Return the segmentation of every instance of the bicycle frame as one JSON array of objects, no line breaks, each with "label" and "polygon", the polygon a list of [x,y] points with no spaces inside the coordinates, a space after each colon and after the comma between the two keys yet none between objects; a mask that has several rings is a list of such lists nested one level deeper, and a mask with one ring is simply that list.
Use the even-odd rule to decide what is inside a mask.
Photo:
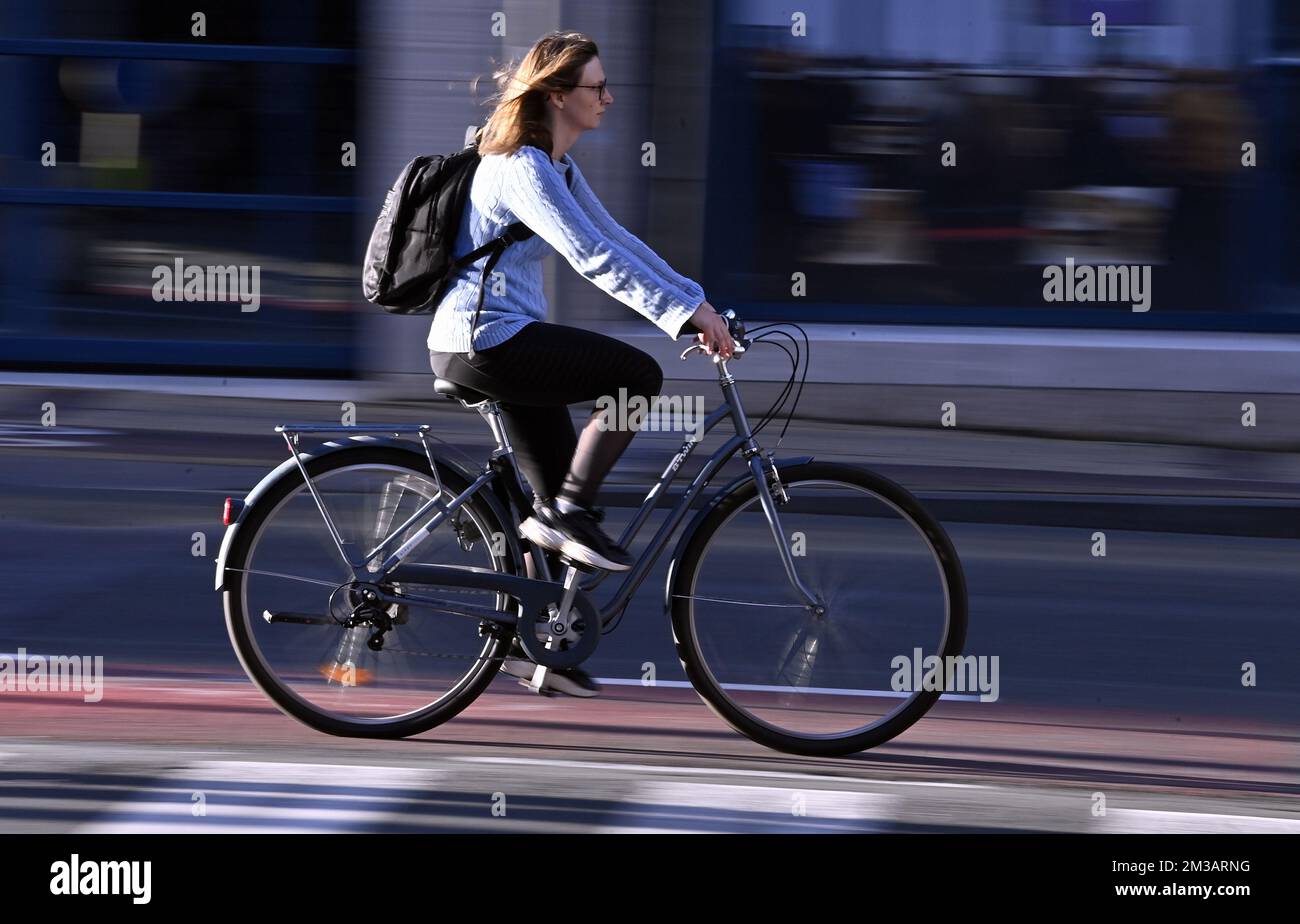
[{"label": "bicycle frame", "polygon": [[[359,581],[374,581],[377,574],[402,583],[401,562],[478,491],[486,487],[505,490],[507,505],[525,517],[531,509],[496,402],[488,401],[475,406],[491,427],[497,446],[484,468],[463,491],[448,501],[427,438],[428,424],[416,427],[385,425],[344,427],[286,424],[276,428],[285,438],[341,556]],[[430,463],[438,492],[357,562],[349,559],[324,502],[315,489],[295,448],[298,434],[327,432],[372,433],[417,432]],[[724,402],[706,416],[703,431],[705,435],[729,416],[736,433],[710,456],[622,580],[612,600],[600,610],[602,629],[618,616],[641,585],[701,491],[738,450],[745,459],[787,575],[793,587],[808,605],[816,608],[824,603],[802,582],[781,528],[776,495],[785,499],[774,459],[760,447],[750,427],[735,381],[724,359],[716,363]],[[699,442],[688,436],[652,487],[618,541],[625,546],[634,539]],[[530,548],[537,574],[546,582],[553,581],[544,551],[535,545]],[[395,539],[435,509],[434,515],[398,549],[387,551]],[[586,592],[601,583],[609,572],[603,572],[584,581],[580,588]],[[429,604],[433,601],[407,596],[408,602]],[[420,583],[409,576],[405,582]]]}]

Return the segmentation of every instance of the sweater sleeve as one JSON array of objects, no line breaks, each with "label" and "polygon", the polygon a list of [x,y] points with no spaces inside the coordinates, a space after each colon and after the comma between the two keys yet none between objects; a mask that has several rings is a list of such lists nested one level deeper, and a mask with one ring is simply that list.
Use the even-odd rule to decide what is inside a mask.
[{"label": "sweater sleeve", "polygon": [[617,222],[608,212],[590,187],[582,173],[570,155],[570,162],[575,175],[573,187],[574,197],[604,234],[620,243],[625,249],[634,254],[657,272],[676,283],[682,290],[690,294],[692,302],[697,306],[706,299],[701,284],[677,273],[647,245]]},{"label": "sweater sleeve", "polygon": [[667,275],[600,229],[578,203],[546,153],[532,146],[523,146],[503,162],[500,203],[555,249],[579,273],[608,294],[640,313],[674,339],[703,299],[693,290],[680,284],[675,274]]}]

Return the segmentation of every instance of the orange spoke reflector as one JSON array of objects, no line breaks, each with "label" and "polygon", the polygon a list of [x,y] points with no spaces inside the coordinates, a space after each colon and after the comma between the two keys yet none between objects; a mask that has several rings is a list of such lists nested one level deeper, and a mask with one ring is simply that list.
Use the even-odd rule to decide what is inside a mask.
[{"label": "orange spoke reflector", "polygon": [[371,670],[334,662],[321,665],[319,671],[327,680],[346,685],[361,685],[373,682],[374,674]]}]

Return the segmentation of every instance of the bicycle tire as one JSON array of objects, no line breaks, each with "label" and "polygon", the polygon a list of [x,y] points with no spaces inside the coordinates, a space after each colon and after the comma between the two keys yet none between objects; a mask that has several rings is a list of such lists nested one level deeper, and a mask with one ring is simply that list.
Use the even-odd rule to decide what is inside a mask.
[{"label": "bicycle tire", "polygon": [[[726,524],[733,513],[756,498],[758,491],[753,479],[746,479],[716,501],[685,545],[680,561],[676,564],[670,590],[672,627],[678,658],[697,693],[721,719],[753,741],[775,750],[808,756],[845,756],[875,747],[899,735],[922,717],[937,701],[942,691],[922,690],[914,692],[904,707],[884,722],[858,733],[835,736],[794,735],[780,731],[752,717],[726,693],[709,669],[694,629],[694,593],[702,562],[716,532]],[[948,599],[947,623],[939,654],[960,655],[967,629],[967,598],[964,578],[955,549],[941,526],[906,489],[881,475],[849,465],[814,461],[781,468],[781,482],[791,486],[804,482],[832,482],[865,489],[888,501],[921,531],[940,566]]]},{"label": "bicycle tire", "polygon": [[[283,713],[315,729],[335,736],[397,739],[421,733],[452,719],[484,692],[498,672],[514,633],[488,636],[483,659],[477,660],[447,696],[430,706],[394,721],[373,720],[353,721],[322,713],[289,691],[264,662],[248,629],[243,568],[250,550],[255,548],[258,533],[281,504],[305,484],[300,470],[294,466],[275,482],[252,508],[248,509],[227,557],[227,574],[223,600],[227,629],[238,658],[248,676]],[[351,448],[328,453],[303,462],[312,479],[341,468],[371,465],[396,466],[432,479],[430,463],[422,452],[388,446]],[[488,489],[481,489],[465,502],[490,526],[506,535],[502,556],[491,553],[500,570],[517,575],[522,561],[520,546],[497,501]],[[440,462],[437,472],[445,488],[459,495],[469,484],[460,473]]]}]

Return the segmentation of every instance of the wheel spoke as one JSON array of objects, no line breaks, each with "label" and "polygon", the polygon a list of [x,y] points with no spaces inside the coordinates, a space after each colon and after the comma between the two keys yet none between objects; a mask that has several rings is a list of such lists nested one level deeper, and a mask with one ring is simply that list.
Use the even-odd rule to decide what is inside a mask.
[{"label": "wheel spoke", "polygon": [[786,654],[776,672],[777,678],[784,681],[791,687],[806,687],[811,685],[811,678],[820,639],[820,626],[813,625],[815,617],[810,616],[792,636]]},{"label": "wheel spoke", "polygon": [[314,584],[331,588],[336,588],[339,582],[323,580],[265,570],[236,568],[227,566],[226,570],[247,575],[254,575],[272,577]]},{"label": "wheel spoke", "polygon": [[673,594],[674,599],[698,600],[744,606],[751,606],[775,608],[781,608],[806,609],[807,605],[802,603],[778,603],[742,600],[686,594]]},{"label": "wheel spoke", "polygon": [[[387,460],[411,455],[395,449],[366,448],[318,458],[307,463],[316,497],[300,479],[258,513],[252,537],[238,548],[241,559],[230,563],[230,571],[238,576],[238,594],[227,594],[232,636],[259,686],[295,716],[319,728],[337,733],[375,734],[380,729],[404,730],[450,717],[487,686],[498,668],[506,638],[482,635],[480,621],[381,600],[399,589],[376,573],[372,584],[354,582],[351,572],[339,566],[332,536],[322,523],[316,498],[326,505],[343,548],[352,556],[391,537],[395,547],[410,540],[434,515],[416,513],[441,491],[429,472]],[[517,571],[512,548],[494,551],[490,542],[479,542],[464,550],[448,521],[425,537],[408,561]],[[460,511],[466,525],[486,536],[503,529],[483,491],[468,499]],[[298,625],[291,633],[260,618],[263,612],[318,613],[335,624]],[[456,492],[466,487],[452,472],[442,472],[441,479]],[[469,592],[481,594],[484,602],[503,602],[495,591]]]},{"label": "wheel spoke", "polygon": [[[953,554],[941,554],[929,537],[943,534],[918,504],[895,485],[858,470],[829,463],[807,463],[783,479],[791,500],[776,511],[798,575],[826,607],[822,614],[800,602],[787,577],[770,526],[751,483],[744,483],[701,525],[707,537],[692,544],[691,560],[682,562],[672,593],[675,634],[683,640],[696,689],[737,729],[770,746],[807,753],[850,753],[892,737],[920,716],[935,698],[932,691],[912,691],[899,680],[898,658],[956,653],[965,634],[964,584]],[[733,593],[738,582],[746,587],[745,595]]]}]

